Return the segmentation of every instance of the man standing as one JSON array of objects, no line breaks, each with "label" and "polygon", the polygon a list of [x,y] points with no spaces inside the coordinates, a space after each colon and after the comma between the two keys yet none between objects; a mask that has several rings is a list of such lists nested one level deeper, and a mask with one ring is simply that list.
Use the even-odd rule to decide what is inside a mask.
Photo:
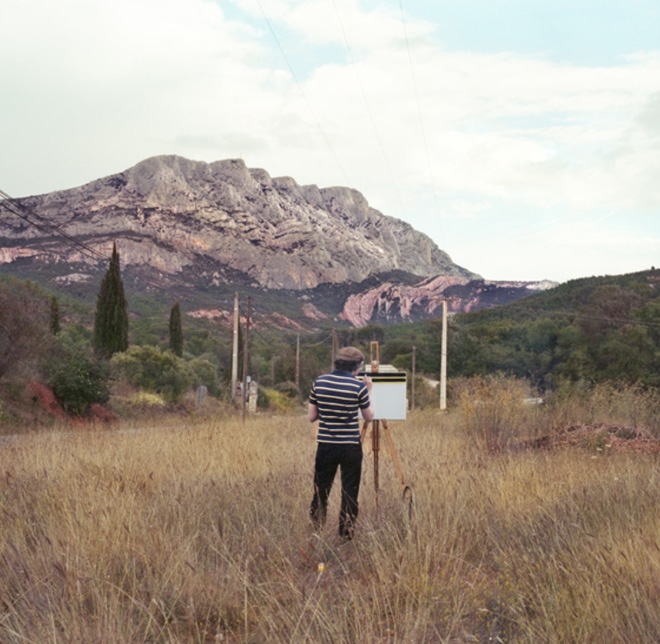
[{"label": "man standing", "polygon": [[314,477],[314,493],[310,510],[311,519],[317,531],[324,525],[327,511],[327,502],[337,469],[340,468],[342,490],[339,520],[339,534],[342,539],[352,539],[355,521],[358,514],[358,496],[361,476],[362,456],[358,410],[362,411],[363,418],[367,421],[373,420],[374,414],[370,401],[371,381],[366,375],[362,382],[356,377],[364,362],[364,355],[355,347],[345,347],[338,351],[333,372],[318,377],[314,382],[309,396],[308,417],[310,422],[319,421]]}]

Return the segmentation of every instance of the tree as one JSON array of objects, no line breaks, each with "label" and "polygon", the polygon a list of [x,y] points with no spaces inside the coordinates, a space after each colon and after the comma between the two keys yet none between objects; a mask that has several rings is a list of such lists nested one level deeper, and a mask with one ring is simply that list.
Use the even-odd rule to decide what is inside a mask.
[{"label": "tree", "polygon": [[172,307],[169,320],[169,347],[174,354],[179,357],[182,357],[183,353],[183,340],[180,305],[177,301]]},{"label": "tree", "polygon": [[47,352],[49,347],[48,328],[48,310],[46,296],[32,283],[3,278],[0,282],[0,378],[8,374],[15,375],[20,371],[28,371],[37,364]]},{"label": "tree", "polygon": [[119,255],[115,244],[113,244],[113,251],[109,267],[102,281],[97,300],[93,339],[93,346],[98,356],[102,358],[110,358],[114,353],[126,351],[128,344],[128,322],[127,305],[120,273],[120,266]]},{"label": "tree", "polygon": [[108,401],[110,395],[108,386],[109,370],[107,363],[95,360],[77,351],[71,351],[61,348],[52,358],[46,368],[49,383],[56,397],[68,414],[81,415],[87,412],[93,403],[103,404]]},{"label": "tree", "polygon": [[171,402],[178,402],[189,388],[196,377],[186,362],[169,351],[161,352],[158,348],[150,346],[133,346],[125,352],[116,354],[112,359],[110,363],[120,377],[137,387],[163,395],[165,399]]},{"label": "tree", "polygon": [[50,317],[50,329],[53,335],[57,335],[61,331],[59,316],[59,306],[57,298],[52,295],[49,301]]}]

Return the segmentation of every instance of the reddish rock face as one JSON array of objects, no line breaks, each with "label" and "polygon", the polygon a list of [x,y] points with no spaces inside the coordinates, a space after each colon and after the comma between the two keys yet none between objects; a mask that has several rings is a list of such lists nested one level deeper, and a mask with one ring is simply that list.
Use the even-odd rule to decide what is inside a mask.
[{"label": "reddish rock face", "polygon": [[557,286],[551,282],[499,282],[448,276],[436,276],[412,285],[385,283],[357,294],[348,297],[340,317],[358,328],[371,322],[380,323],[409,321],[440,316],[439,309],[446,299],[449,313],[466,312],[503,304],[516,300],[543,289]]}]

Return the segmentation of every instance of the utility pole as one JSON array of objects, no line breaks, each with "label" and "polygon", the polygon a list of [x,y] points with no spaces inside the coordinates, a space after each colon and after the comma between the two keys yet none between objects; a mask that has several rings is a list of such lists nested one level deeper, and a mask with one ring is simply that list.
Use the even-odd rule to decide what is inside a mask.
[{"label": "utility pole", "polygon": [[298,391],[300,388],[300,335],[298,332],[297,336],[296,351],[296,357],[295,378],[295,384]]},{"label": "utility pole", "polygon": [[334,364],[336,357],[338,347],[337,346],[337,338],[336,329],[333,329],[332,338],[332,349],[331,364],[330,371],[334,370]]},{"label": "utility pole", "polygon": [[415,390],[416,368],[416,346],[413,346],[412,361],[412,371],[411,394],[411,410],[415,410]]},{"label": "utility pole", "polygon": [[440,410],[443,411],[447,408],[446,400],[447,368],[447,304],[446,300],[443,300],[442,305],[442,330],[441,353],[440,387]]},{"label": "utility pole", "polygon": [[247,299],[246,327],[245,332],[243,364],[243,375],[242,390],[243,394],[242,399],[242,419],[245,423],[248,393],[247,381],[249,366],[249,358],[248,354],[249,348],[249,336],[250,314],[250,295]]},{"label": "utility pole", "polygon": [[233,334],[232,363],[232,369],[231,392],[232,400],[236,400],[238,373],[238,353],[239,349],[238,345],[239,333],[239,297],[238,292],[235,292],[234,305]]}]

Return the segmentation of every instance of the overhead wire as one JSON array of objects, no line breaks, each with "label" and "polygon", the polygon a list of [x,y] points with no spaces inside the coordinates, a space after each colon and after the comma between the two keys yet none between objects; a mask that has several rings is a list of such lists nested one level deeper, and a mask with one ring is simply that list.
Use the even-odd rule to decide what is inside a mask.
[{"label": "overhead wire", "polygon": [[[18,217],[30,225],[45,233],[54,237],[58,236],[66,243],[77,250],[83,255],[90,259],[100,262],[107,262],[111,265],[115,262],[114,258],[109,258],[104,254],[73,236],[63,230],[61,226],[54,224],[20,201],[12,197],[3,190],[0,189],[0,207],[2,207],[8,212]],[[161,290],[162,285],[151,280],[142,278],[141,282],[145,282],[150,286]]]},{"label": "overhead wire", "polygon": [[338,22],[339,23],[353,71],[356,77],[357,83],[371,123],[374,130],[375,134],[385,166],[400,203],[401,208],[405,213],[406,207],[403,201],[399,187],[391,167],[387,153],[369,101],[364,87],[364,83],[360,74],[359,68],[354,56],[353,51],[341,15],[337,6],[336,0],[332,0],[333,5]]},{"label": "overhead wire", "polygon": [[[63,231],[60,226],[53,224],[24,204],[13,198],[4,191],[0,189],[0,206],[4,207],[7,211],[15,215],[23,220],[27,223],[47,234],[60,236],[71,245],[76,246],[81,253],[91,258],[106,261],[107,257],[78,239]],[[30,217],[37,220],[33,221]]]},{"label": "overhead wire", "polygon": [[[258,315],[264,318],[270,314],[263,310],[259,310],[255,305],[254,299],[251,299],[250,307],[251,309],[251,323]],[[264,344],[269,344],[273,341],[263,336],[256,327],[251,324],[250,329],[250,333],[254,333]],[[332,338],[332,330],[321,340],[312,344],[304,343],[304,348],[309,348],[323,344]],[[290,333],[301,333],[301,338],[308,338],[311,336],[326,332],[307,333],[303,331],[297,331],[291,330]],[[247,312],[239,303],[239,314],[246,318]],[[287,344],[294,345],[294,341],[291,341]]]},{"label": "overhead wire", "polygon": [[315,122],[317,128],[343,176],[347,186],[352,185],[344,168],[323,127],[314,109],[306,95],[289,59],[278,37],[272,24],[264,10],[260,0],[256,0],[257,4],[270,31],[297,87],[307,107]]},{"label": "overhead wire", "polygon": [[438,221],[442,233],[442,219],[439,215],[440,209],[437,195],[436,184],[432,166],[431,157],[428,145],[426,130],[418,87],[415,74],[412,54],[403,4],[403,0],[399,0],[399,4],[401,19],[404,35],[414,95],[416,103],[421,135],[425,153],[434,203],[438,217]]}]

